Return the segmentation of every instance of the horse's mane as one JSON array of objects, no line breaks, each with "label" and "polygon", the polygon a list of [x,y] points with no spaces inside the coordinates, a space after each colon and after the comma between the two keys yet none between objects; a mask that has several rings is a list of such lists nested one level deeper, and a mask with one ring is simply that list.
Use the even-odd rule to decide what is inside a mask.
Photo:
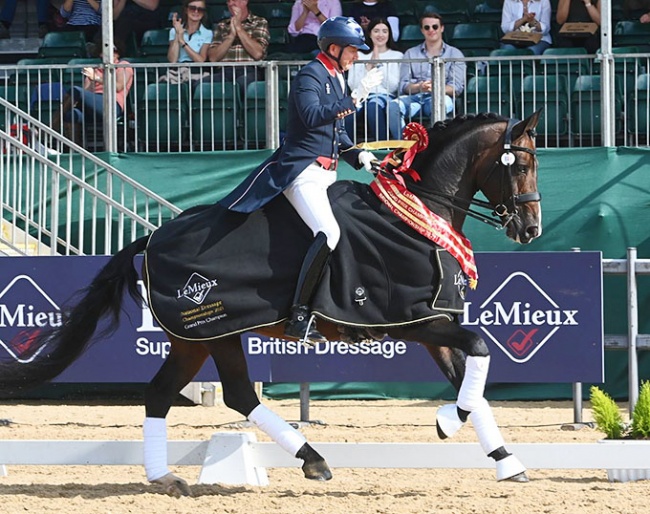
[{"label": "horse's mane", "polygon": [[[450,145],[460,141],[462,135],[466,135],[469,130],[474,127],[481,127],[485,125],[508,120],[507,117],[493,113],[481,113],[477,114],[466,114],[457,116],[452,119],[436,122],[433,126],[428,129],[429,143],[427,148],[416,156],[416,162],[414,162],[414,168],[422,172],[421,165],[425,163],[431,163],[438,155],[442,150]],[[457,169],[456,162],[450,162],[449,159],[454,160],[461,157],[460,153],[447,153],[445,169]]]}]

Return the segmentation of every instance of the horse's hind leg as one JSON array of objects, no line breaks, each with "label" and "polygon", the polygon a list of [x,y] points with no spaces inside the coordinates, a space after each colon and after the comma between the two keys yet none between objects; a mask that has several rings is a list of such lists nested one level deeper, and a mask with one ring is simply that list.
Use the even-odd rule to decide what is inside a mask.
[{"label": "horse's hind leg", "polygon": [[250,380],[246,361],[239,335],[221,339],[210,344],[210,352],[217,367],[222,385],[224,404],[243,415],[269,436],[288,453],[304,461],[302,469],[306,478],[317,480],[328,480],[332,478],[330,469],[323,457],[310,446],[303,434],[294,428],[279,416],[260,403]]},{"label": "horse's hind leg", "polygon": [[144,460],[147,479],[153,483],[161,484],[170,496],[191,496],[191,490],[186,482],[169,471],[167,464],[167,442],[166,417],[175,399],[183,387],[189,383],[199,370],[209,355],[208,351],[202,344],[177,342],[174,338],[170,337],[171,344],[169,355],[161,368],[147,387],[145,391],[145,406],[146,416],[143,429],[144,435]]},{"label": "horse's hind leg", "polygon": [[[488,456],[495,460],[497,469],[497,480],[527,481],[526,469],[519,460],[505,449],[505,444],[488,403],[483,396],[489,367],[489,350],[484,340],[474,332],[467,330],[455,323],[438,323],[434,322],[405,328],[389,335],[408,340],[418,341],[425,345],[447,377],[458,390],[456,405],[444,405],[437,411],[436,420],[438,434],[441,438],[452,437],[470,417],[482,448]],[[466,355],[464,367],[460,359],[462,354]]]}]

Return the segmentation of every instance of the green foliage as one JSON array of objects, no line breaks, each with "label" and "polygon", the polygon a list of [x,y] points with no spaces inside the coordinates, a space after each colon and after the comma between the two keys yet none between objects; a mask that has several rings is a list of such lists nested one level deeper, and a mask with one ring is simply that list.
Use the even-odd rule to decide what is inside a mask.
[{"label": "green foliage", "polygon": [[631,420],[628,426],[624,424],[621,414],[612,398],[596,386],[592,386],[590,390],[590,397],[594,419],[598,429],[604,433],[607,439],[620,439],[624,438],[641,439],[650,439],[650,382],[646,381],[642,383],[638,400],[633,411]]},{"label": "green foliage", "polygon": [[607,439],[620,439],[624,431],[624,424],[621,414],[612,398],[596,386],[592,386],[590,390],[590,399],[592,406],[593,415],[598,429],[604,433]]},{"label": "green foliage", "polygon": [[633,411],[631,427],[630,432],[632,437],[636,439],[650,439],[650,382],[646,381],[642,383],[638,400]]}]

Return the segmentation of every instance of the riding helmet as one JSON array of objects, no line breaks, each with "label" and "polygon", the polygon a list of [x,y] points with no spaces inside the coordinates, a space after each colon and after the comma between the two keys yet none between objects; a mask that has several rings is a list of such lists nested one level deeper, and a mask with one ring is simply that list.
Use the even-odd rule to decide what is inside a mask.
[{"label": "riding helmet", "polygon": [[353,46],[360,50],[368,51],[370,47],[366,46],[364,33],[362,28],[354,19],[349,17],[338,16],[329,18],[320,26],[318,33],[318,46],[320,50],[327,53],[328,48],[332,43],[344,48],[348,46]]}]

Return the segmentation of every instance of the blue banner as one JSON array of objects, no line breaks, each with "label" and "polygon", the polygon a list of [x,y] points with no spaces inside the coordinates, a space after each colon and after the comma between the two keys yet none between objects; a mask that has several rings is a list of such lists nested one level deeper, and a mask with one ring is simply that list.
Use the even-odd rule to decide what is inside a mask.
[{"label": "blue banner", "polygon": [[[492,357],[489,382],[601,382],[604,378],[601,253],[597,252],[563,252],[513,253],[478,253],[477,262],[480,276],[478,289],[468,292],[462,321],[465,327],[479,333],[489,345]],[[265,382],[446,381],[424,347],[410,342],[387,340],[350,345],[336,341],[310,348],[293,342],[246,333],[242,336],[252,380]],[[60,324],[62,310],[75,303],[75,291],[86,287],[110,257],[3,257],[0,278],[0,359],[22,362],[21,348],[32,330]],[[161,366],[170,346],[167,336],[155,323],[146,305],[137,305],[127,297],[118,331],[108,339],[99,340],[58,378],[59,382],[84,383],[148,383]],[[218,378],[214,364],[210,360],[195,379],[215,382]],[[139,257],[135,262],[138,269],[142,261]]]}]

